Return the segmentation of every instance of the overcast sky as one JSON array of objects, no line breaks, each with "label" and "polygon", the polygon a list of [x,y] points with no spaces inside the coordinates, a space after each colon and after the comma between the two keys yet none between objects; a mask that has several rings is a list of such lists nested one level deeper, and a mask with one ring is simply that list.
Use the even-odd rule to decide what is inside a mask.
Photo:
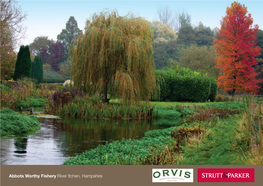
[{"label": "overcast sky", "polygon": [[[158,20],[157,13],[158,7],[165,7],[167,6],[176,13],[185,12],[190,15],[192,24],[196,25],[201,21],[205,26],[209,26],[212,29],[216,27],[220,27],[220,21],[226,14],[226,9],[234,1],[226,0],[207,0],[199,1],[201,0],[181,1],[177,0],[163,1],[154,1],[150,0],[142,1],[129,1],[124,0],[114,1],[106,0],[102,1],[80,0],[76,1],[68,0],[17,0],[19,6],[21,6],[22,12],[27,14],[27,18],[23,23],[27,29],[25,38],[19,42],[24,45],[27,45],[33,42],[34,38],[38,36],[48,36],[56,41],[57,35],[66,27],[66,23],[70,16],[74,16],[78,24],[78,27],[83,30],[85,25],[85,20],[90,19],[93,14],[100,12],[106,9],[112,10],[117,9],[120,16],[126,15],[129,11],[150,21]],[[263,4],[263,0],[245,1],[237,1],[246,6],[254,21],[254,24],[258,24],[259,28],[263,30],[263,15],[262,10]]]}]

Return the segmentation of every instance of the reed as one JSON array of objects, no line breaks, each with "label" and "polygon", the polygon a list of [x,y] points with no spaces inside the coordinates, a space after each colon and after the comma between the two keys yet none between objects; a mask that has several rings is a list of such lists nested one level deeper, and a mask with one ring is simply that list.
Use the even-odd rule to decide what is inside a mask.
[{"label": "reed", "polygon": [[102,104],[100,105],[87,102],[83,104],[80,103],[76,103],[72,102],[68,104],[63,106],[64,107],[55,104],[51,101],[47,107],[45,109],[47,113],[52,114],[57,114],[63,116],[67,115],[79,118],[110,119],[129,119],[133,118],[136,119],[149,119],[153,117],[153,107],[148,106],[142,107],[144,106],[138,107],[137,107],[133,105],[108,105]]}]

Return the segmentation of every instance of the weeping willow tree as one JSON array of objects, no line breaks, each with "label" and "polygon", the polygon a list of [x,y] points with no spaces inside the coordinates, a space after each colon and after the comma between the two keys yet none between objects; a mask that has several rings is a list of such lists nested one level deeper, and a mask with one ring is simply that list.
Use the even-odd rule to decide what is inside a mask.
[{"label": "weeping willow tree", "polygon": [[103,12],[98,15],[94,14],[92,18],[92,22],[87,22],[87,26],[84,34],[79,36],[77,44],[72,46],[72,59],[71,78],[74,82],[74,86],[75,86],[91,94],[98,93],[103,95],[102,101],[105,103],[109,101],[106,94],[109,94],[113,97],[123,99],[129,101],[149,100],[156,87],[154,72],[155,66],[153,59],[154,36],[151,27],[151,23],[140,17],[134,17],[129,15],[129,14],[124,17],[118,16],[117,10],[112,12]]}]

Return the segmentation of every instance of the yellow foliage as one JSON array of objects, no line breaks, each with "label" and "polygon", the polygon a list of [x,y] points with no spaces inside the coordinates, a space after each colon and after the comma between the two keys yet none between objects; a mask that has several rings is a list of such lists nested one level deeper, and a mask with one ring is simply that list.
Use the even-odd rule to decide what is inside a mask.
[{"label": "yellow foliage", "polygon": [[69,53],[72,54],[72,59],[71,78],[74,82],[74,86],[85,90],[92,94],[96,92],[106,95],[109,94],[118,98],[130,100],[138,100],[142,99],[148,101],[153,91],[156,87],[154,73],[155,65],[153,59],[153,54],[154,40],[150,22],[140,17],[136,18],[128,15],[123,17],[117,15],[116,11],[110,12],[105,12],[98,14],[94,14],[92,18],[92,22],[87,26],[84,34],[79,36],[78,41],[76,45],[72,45]]}]

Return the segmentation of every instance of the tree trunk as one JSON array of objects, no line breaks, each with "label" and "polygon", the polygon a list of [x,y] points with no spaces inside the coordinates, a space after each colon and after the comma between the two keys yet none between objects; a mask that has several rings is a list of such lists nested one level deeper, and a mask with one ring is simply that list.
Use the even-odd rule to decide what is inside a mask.
[{"label": "tree trunk", "polygon": [[232,95],[234,99],[236,89],[233,89],[233,94]]},{"label": "tree trunk", "polygon": [[107,99],[107,83],[105,83],[104,90],[104,95],[102,99],[102,102],[105,103],[109,103],[109,99]]}]

